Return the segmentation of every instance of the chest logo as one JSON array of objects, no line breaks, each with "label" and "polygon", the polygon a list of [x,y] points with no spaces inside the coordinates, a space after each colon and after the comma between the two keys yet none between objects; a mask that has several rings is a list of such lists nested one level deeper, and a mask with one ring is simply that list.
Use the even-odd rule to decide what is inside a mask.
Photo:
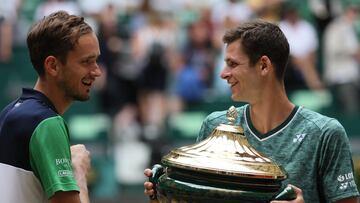
[{"label": "chest logo", "polygon": [[304,138],[305,138],[306,134],[304,133],[302,134],[300,134],[296,135],[294,139],[293,138],[293,143],[301,143]]}]

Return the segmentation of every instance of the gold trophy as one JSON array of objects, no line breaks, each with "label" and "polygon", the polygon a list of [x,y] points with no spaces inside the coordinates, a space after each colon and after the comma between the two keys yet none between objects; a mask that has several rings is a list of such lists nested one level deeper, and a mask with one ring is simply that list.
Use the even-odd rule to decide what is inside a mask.
[{"label": "gold trophy", "polygon": [[178,148],[173,150],[162,158],[162,165],[157,164],[153,168],[153,177],[149,180],[154,183],[158,198],[161,203],[211,203],[268,202],[274,199],[291,199],[295,198],[295,194],[290,186],[281,191],[281,182],[287,178],[285,170],[279,165],[275,163],[269,158],[254,149],[248,142],[241,127],[234,125],[237,115],[236,107],[231,106],[227,112],[228,123],[219,125],[205,140],[195,144]]}]

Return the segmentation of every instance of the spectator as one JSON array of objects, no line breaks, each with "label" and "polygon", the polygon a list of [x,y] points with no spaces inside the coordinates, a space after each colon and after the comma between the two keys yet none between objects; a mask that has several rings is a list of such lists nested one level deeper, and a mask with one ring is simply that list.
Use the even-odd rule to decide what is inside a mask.
[{"label": "spectator", "polygon": [[295,4],[289,2],[285,4],[284,13],[284,17],[282,21],[280,21],[279,26],[284,33],[288,40],[290,45],[290,60],[288,65],[288,69],[285,76],[285,86],[288,92],[293,90],[310,88],[311,89],[322,89],[322,83],[319,77],[317,67],[317,61],[318,39],[316,31],[314,27],[310,23],[300,17]]},{"label": "spectator", "polygon": [[334,93],[335,98],[342,112],[349,114],[359,112],[360,98],[359,94],[360,92],[360,72],[359,68],[360,58],[360,50],[359,41],[355,31],[354,23],[358,19],[360,3],[353,3],[345,5],[345,9],[341,16],[336,18],[330,23],[325,31],[324,38],[324,62],[325,66],[324,75],[325,80]]},{"label": "spectator", "polygon": [[12,54],[13,42],[14,41],[13,36],[15,34],[14,30],[18,19],[18,10],[21,4],[21,0],[16,0],[12,1],[9,1],[5,3],[0,4],[0,63],[3,62],[8,62],[11,58]]},{"label": "spectator", "polygon": [[70,0],[46,0],[41,3],[40,3],[35,12],[35,16],[34,18],[35,20],[39,20],[43,18],[45,16],[47,16],[53,12],[62,10],[74,15],[80,15],[81,13],[81,11],[79,5],[78,6],[77,2]]}]

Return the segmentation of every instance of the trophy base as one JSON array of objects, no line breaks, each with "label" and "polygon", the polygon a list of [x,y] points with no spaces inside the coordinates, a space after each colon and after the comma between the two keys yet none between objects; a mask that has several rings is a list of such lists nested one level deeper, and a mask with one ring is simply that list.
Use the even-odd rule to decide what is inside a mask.
[{"label": "trophy base", "polygon": [[274,192],[275,191],[267,192],[249,191],[223,188],[211,186],[198,185],[196,184],[175,180],[163,174],[159,179],[159,183],[161,183],[157,185],[157,196],[160,203],[267,203],[273,199],[277,195],[278,191]]}]

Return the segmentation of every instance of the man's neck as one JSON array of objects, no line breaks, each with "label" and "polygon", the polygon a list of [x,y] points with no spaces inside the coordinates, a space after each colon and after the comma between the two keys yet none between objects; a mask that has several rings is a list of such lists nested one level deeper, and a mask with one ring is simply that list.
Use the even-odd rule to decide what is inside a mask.
[{"label": "man's neck", "polygon": [[269,93],[273,95],[265,96],[260,100],[256,103],[250,104],[250,118],[253,125],[260,133],[264,134],[272,130],[277,127],[286,120],[294,109],[295,105],[289,101],[284,91],[279,91],[281,92]]},{"label": "man's neck", "polygon": [[55,107],[57,111],[60,115],[63,115],[64,113],[70,105],[72,101],[69,100],[69,101],[65,99],[65,95],[64,97],[63,92],[58,89],[56,85],[52,84],[48,84],[47,82],[42,79],[39,78],[36,83],[34,87],[34,89],[41,92],[52,102]]}]

